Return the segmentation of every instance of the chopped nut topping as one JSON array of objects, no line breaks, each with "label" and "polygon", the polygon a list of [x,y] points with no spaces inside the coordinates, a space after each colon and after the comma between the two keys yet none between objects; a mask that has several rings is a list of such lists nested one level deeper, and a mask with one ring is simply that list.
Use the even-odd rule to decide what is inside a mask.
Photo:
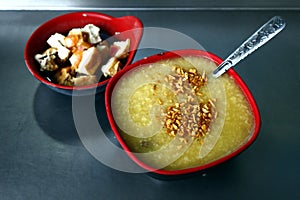
[{"label": "chopped nut topping", "polygon": [[173,67],[173,71],[177,74],[173,75],[169,75],[165,77],[165,80],[170,83],[173,87],[175,92],[175,94],[183,94],[191,89],[196,93],[196,95],[200,96],[204,95],[198,90],[205,85],[207,81],[207,78],[204,71],[202,75],[201,75],[197,73],[197,69],[193,68],[192,68],[188,70],[185,70],[181,67],[176,65],[174,66]]},{"label": "chopped nut topping", "polygon": [[158,99],[158,103],[161,105],[163,105],[163,101],[159,98]]},{"label": "chopped nut topping", "polygon": [[[168,107],[165,114],[165,119],[164,126],[170,136],[174,136],[178,134],[180,137],[179,139],[182,143],[187,144],[187,135],[195,139],[200,139],[200,144],[203,138],[208,134],[210,124],[217,116],[216,108],[214,102],[217,100],[209,99],[206,101],[202,98],[203,94],[199,91],[207,82],[207,78],[204,71],[203,74],[199,74],[195,68],[190,69],[186,70],[179,66],[173,66],[173,70],[175,73],[175,75],[169,75],[165,77],[166,82],[170,84],[174,90],[176,94],[185,94],[186,96],[185,100],[180,103],[176,103],[172,106]],[[178,147],[180,150],[181,146]]]}]

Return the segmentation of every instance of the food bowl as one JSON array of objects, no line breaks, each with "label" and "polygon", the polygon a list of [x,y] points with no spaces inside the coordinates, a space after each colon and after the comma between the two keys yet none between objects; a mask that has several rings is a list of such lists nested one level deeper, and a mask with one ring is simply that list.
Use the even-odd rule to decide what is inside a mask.
[{"label": "food bowl", "polygon": [[97,92],[105,89],[107,83],[110,78],[100,79],[97,83],[81,86],[69,86],[57,84],[41,75],[40,67],[39,63],[35,59],[35,55],[45,51],[47,48],[47,41],[50,36],[56,33],[67,34],[72,28],[81,28],[88,24],[93,24],[99,27],[101,31],[99,32],[104,32],[106,37],[112,36],[119,40],[123,40],[130,39],[130,46],[127,58],[124,62],[122,68],[125,68],[133,59],[137,48],[142,36],[143,28],[142,22],[137,18],[133,16],[125,16],[116,18],[105,14],[94,12],[75,12],[58,16],[46,22],[37,28],[28,39],[25,47],[24,54],[25,62],[29,70],[34,77],[44,84],[48,86],[52,89],[63,94],[72,95],[74,90],[79,95],[83,95],[92,93],[96,90]]},{"label": "food bowl", "polygon": [[[237,73],[232,69],[218,79],[213,78],[210,74],[223,60],[213,54],[199,50],[188,49],[166,52],[148,57],[132,64],[112,78],[108,83],[105,94],[105,101],[108,118],[113,131],[121,146],[131,159],[141,167],[152,174],[165,176],[188,175],[212,167],[226,161],[242,152],[253,143],[258,134],[260,126],[260,114],[254,98],[246,85]],[[179,82],[187,79],[190,84],[194,81],[193,77],[199,77],[191,89],[195,93],[195,98],[200,99],[200,103],[190,103],[199,106],[198,112],[190,111],[184,106],[186,101],[179,99],[186,95],[189,102],[192,98],[187,91],[180,93],[177,87]],[[188,129],[183,119],[185,116],[192,116],[199,113],[196,129]],[[209,123],[202,127],[205,121],[203,117],[211,116]],[[180,116],[181,124],[176,123],[173,116]],[[199,87],[199,95],[193,88]],[[173,120],[172,125],[168,124],[168,119]],[[184,69],[179,67],[184,65],[189,66]],[[233,93],[237,92],[239,96],[235,97]],[[143,116],[136,113],[147,113]],[[199,85],[201,81],[208,82]],[[158,118],[157,128],[155,122]],[[175,110],[180,110],[180,115]],[[171,86],[164,83],[169,84],[171,79]],[[163,139],[156,140],[155,137]],[[175,78],[177,82],[172,82]],[[135,80],[136,76],[140,78]],[[171,128],[176,125],[175,129]],[[144,117],[146,122],[143,122]]]}]

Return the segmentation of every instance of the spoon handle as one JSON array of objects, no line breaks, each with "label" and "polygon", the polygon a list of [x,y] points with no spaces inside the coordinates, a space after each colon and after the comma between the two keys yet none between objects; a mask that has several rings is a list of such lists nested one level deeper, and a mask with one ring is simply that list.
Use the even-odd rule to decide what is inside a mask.
[{"label": "spoon handle", "polygon": [[216,78],[223,74],[224,73],[230,68],[234,66],[240,61],[246,57],[260,47],[266,43],[272,38],[280,32],[285,27],[286,23],[281,17],[277,16],[275,16],[260,28],[252,35],[226,59],[218,66],[218,68],[213,71],[213,76]]}]

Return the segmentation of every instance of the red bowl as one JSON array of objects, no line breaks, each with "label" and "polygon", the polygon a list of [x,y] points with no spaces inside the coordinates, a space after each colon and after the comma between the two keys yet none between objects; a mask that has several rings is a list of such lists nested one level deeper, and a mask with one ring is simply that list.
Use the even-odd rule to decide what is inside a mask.
[{"label": "red bowl", "polygon": [[105,14],[94,12],[75,12],[58,16],[44,23],[35,30],[29,38],[25,46],[24,55],[25,62],[29,70],[36,79],[58,92],[65,94],[71,95],[74,90],[79,91],[75,94],[88,94],[92,92],[97,88],[97,91],[103,91],[109,79],[91,85],[83,86],[65,86],[53,83],[41,76],[39,68],[40,68],[39,64],[35,61],[34,56],[39,53],[44,52],[47,48],[47,40],[53,33],[68,33],[73,28],[80,28],[91,23],[97,26],[107,34],[110,36],[114,36],[120,40],[124,40],[128,38],[131,40],[130,51],[126,62],[123,68],[124,68],[132,62],[137,48],[142,36],[143,30],[142,22],[137,18],[133,16],[127,16],[116,18]]},{"label": "red bowl", "polygon": [[196,172],[212,167],[230,159],[231,158],[237,155],[251,145],[254,141],[258,135],[260,127],[260,116],[258,108],[256,103],[251,93],[246,85],[237,73],[233,69],[229,69],[227,72],[235,81],[239,86],[246,97],[252,109],[253,114],[254,118],[254,128],[252,133],[248,140],[237,149],[231,153],[207,164],[195,167],[184,169],[176,170],[168,171],[170,170],[158,169],[154,168],[146,164],[137,158],[127,145],[120,134],[116,124],[113,117],[111,107],[111,96],[115,86],[118,81],[125,73],[134,68],[137,68],[142,65],[147,64],[154,63],[158,61],[185,56],[195,56],[208,58],[214,62],[218,65],[222,62],[222,59],[215,55],[204,51],[198,50],[186,49],[188,50],[178,50],[155,55],[146,58],[136,62],[130,65],[115,76],[110,80],[107,86],[105,94],[105,100],[106,110],[108,117],[109,122],[116,137],[118,141],[122,147],[131,159],[141,167],[148,171],[153,173],[156,175],[168,175],[166,176],[182,175]]}]

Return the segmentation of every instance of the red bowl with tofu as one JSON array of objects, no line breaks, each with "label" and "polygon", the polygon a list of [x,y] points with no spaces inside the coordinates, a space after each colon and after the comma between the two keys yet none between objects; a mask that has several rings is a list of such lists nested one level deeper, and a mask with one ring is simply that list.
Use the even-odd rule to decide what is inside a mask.
[{"label": "red bowl with tofu", "polygon": [[[110,78],[118,71],[123,69],[132,62],[143,33],[143,26],[141,21],[135,16],[131,16],[115,17],[96,12],[75,12],[58,16],[51,19],[38,27],[29,38],[25,46],[24,55],[25,62],[32,75],[41,82],[50,88],[58,92],[69,95],[85,95],[103,91]],[[100,39],[94,35],[98,31]],[[94,25],[94,27],[90,27],[86,25]],[[73,39],[74,34],[77,39]]]}]

